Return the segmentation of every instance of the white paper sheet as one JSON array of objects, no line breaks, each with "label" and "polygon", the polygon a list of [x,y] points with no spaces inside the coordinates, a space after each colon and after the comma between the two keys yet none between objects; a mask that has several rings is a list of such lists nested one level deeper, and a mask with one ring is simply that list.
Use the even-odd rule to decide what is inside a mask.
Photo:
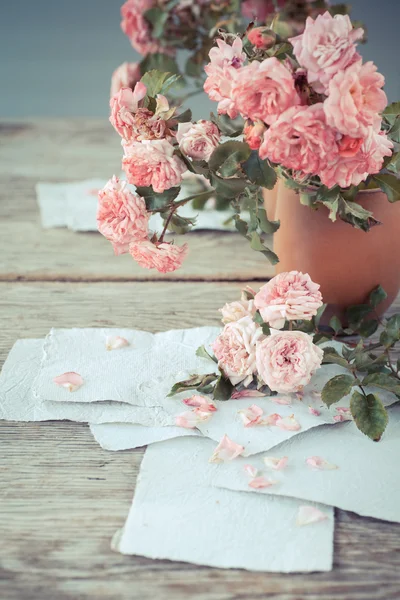
[{"label": "white paper sheet", "polygon": [[80,403],[58,402],[42,402],[33,394],[32,389],[33,382],[38,372],[43,351],[43,340],[37,339],[22,339],[15,343],[4,365],[0,375],[0,419],[12,421],[29,421],[68,420],[80,422],[101,423],[123,422],[134,423],[151,427],[156,426],[160,427],[174,425],[174,419],[160,407],[149,408],[143,407],[136,407],[116,402]]},{"label": "white paper sheet", "polygon": [[90,429],[95,439],[101,446],[104,450],[117,451],[131,449],[179,437],[186,437],[201,436],[202,434],[196,430],[185,429],[177,427],[147,427],[140,425],[119,423],[117,424],[90,424]]},{"label": "white paper sheet", "polygon": [[208,482],[215,465],[207,463],[214,446],[213,442],[199,438],[180,438],[153,445],[147,449],[138,478],[134,499],[124,528],[114,536],[113,548],[124,554],[134,554],[156,559],[167,559],[223,568],[241,568],[256,571],[297,572],[325,571],[331,569],[333,545],[333,509],[326,506],[318,506],[328,517],[325,521],[304,527],[295,526],[296,515],[301,502],[288,498],[264,497],[209,487]]},{"label": "white paper sheet", "polygon": [[[218,465],[213,475],[212,484],[232,490],[239,490],[257,493],[288,496],[316,501],[352,511],[362,515],[390,521],[400,522],[400,495],[398,459],[400,455],[400,406],[389,407],[389,423],[380,443],[375,443],[361,433],[352,422],[343,423],[335,427],[321,427],[281,444],[266,454],[258,455],[249,459],[239,458],[232,462]],[[250,479],[244,470],[244,464],[251,464],[258,468],[260,473],[277,481],[276,485],[260,490],[254,490],[248,486]],[[282,471],[269,471],[263,462],[264,456],[288,457],[288,466]],[[313,470],[304,462],[310,456],[320,456],[339,468],[330,470]]]},{"label": "white paper sheet", "polygon": [[[43,228],[67,227],[74,231],[97,231],[96,215],[97,209],[97,196],[94,192],[104,187],[107,181],[99,179],[89,179],[84,181],[71,183],[39,183],[36,187],[37,198],[40,209]],[[233,215],[231,210],[218,211],[211,207],[207,207],[203,210],[195,210],[190,203],[180,209],[179,214],[184,217],[191,218],[196,217],[196,224],[192,230],[213,230],[236,231],[233,223],[225,224]],[[150,220],[150,230],[157,231],[162,229],[163,223],[159,215],[153,215]],[[177,200],[182,199],[192,194],[191,190],[184,186]]]},{"label": "white paper sheet", "polygon": [[[203,344],[209,345],[219,332],[219,328],[211,327],[203,327],[183,330],[172,330],[155,334],[143,331],[123,329],[53,329],[45,340],[42,364],[33,387],[34,394],[40,399],[56,402],[92,402],[109,401],[124,402],[137,406],[161,406],[171,387],[174,382],[187,377],[192,373],[209,373],[215,368],[214,363],[197,357],[195,353],[198,347]],[[78,373],[84,378],[84,385],[72,393],[53,382],[54,377],[70,371]],[[130,345],[117,350],[110,351],[106,350],[106,338],[115,335],[126,338]]]}]

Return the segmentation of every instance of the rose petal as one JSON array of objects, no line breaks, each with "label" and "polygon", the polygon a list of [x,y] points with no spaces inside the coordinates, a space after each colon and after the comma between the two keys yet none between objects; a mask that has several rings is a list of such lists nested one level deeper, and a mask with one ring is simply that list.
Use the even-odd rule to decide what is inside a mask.
[{"label": "rose petal", "polygon": [[255,390],[245,389],[241,391],[237,391],[232,394],[231,399],[238,399],[250,397],[264,397],[265,393]]},{"label": "rose petal", "polygon": [[277,420],[276,425],[279,428],[283,430],[292,431],[297,431],[301,429],[301,425],[297,422],[293,415],[287,417],[281,418]]},{"label": "rose petal", "polygon": [[288,396],[274,396],[276,397],[271,397],[271,400],[275,403],[281,405],[291,405],[293,400]]},{"label": "rose petal", "polygon": [[335,408],[338,413],[345,414],[351,413],[351,409],[347,407],[339,407],[341,406]]},{"label": "rose petal", "polygon": [[348,415],[339,414],[334,416],[333,419],[336,422],[340,422],[351,421],[352,419],[352,417]]},{"label": "rose petal", "polygon": [[83,385],[84,381],[82,377],[78,373],[72,372],[68,372],[54,378],[53,381],[58,385],[67,389],[71,392],[75,391]]},{"label": "rose petal", "polygon": [[207,398],[203,396],[199,395],[194,395],[190,397],[183,399],[183,403],[189,406],[195,407],[208,412],[213,412],[217,410],[217,406]]},{"label": "rose petal", "polygon": [[286,457],[279,458],[273,457],[264,457],[264,464],[265,464],[267,468],[269,468],[273,470],[281,470],[285,468],[288,462],[288,457],[284,456]]},{"label": "rose petal", "polygon": [[247,463],[244,467],[244,469],[248,475],[249,475],[253,478],[257,477],[258,469],[252,465],[248,464]]},{"label": "rose petal", "polygon": [[250,480],[248,486],[254,489],[262,489],[270,487],[276,484],[277,482],[278,481],[268,479],[262,476],[254,478],[251,482]]},{"label": "rose petal", "polygon": [[282,419],[281,415],[277,414],[278,413],[273,413],[262,420],[262,424],[265,425],[272,426],[276,426],[277,422]]},{"label": "rose petal", "polygon": [[302,392],[297,392],[296,395],[297,400],[302,401],[304,396],[304,393]]},{"label": "rose petal", "polygon": [[192,411],[197,417],[199,422],[200,421],[204,421],[202,422],[209,420],[215,411],[213,410],[210,411],[205,409],[202,407],[194,407]]},{"label": "rose petal", "polygon": [[316,409],[311,406],[309,406],[308,409],[309,413],[315,416],[320,416],[321,414],[321,412],[320,411]]},{"label": "rose petal", "polygon": [[175,424],[180,427],[191,429],[195,429],[199,420],[197,415],[192,411],[187,411],[180,414],[175,417]]},{"label": "rose petal", "polygon": [[337,466],[331,463],[330,463],[321,457],[317,456],[313,456],[306,459],[306,464],[313,469],[318,470],[333,470],[338,468]]},{"label": "rose petal", "polygon": [[225,434],[222,439],[218,445],[215,449],[213,454],[208,462],[217,463],[233,460],[243,453],[244,447],[238,444],[233,441]]},{"label": "rose petal", "polygon": [[86,195],[98,196],[99,189],[97,188],[86,189]]},{"label": "rose petal", "polygon": [[303,526],[319,522],[328,519],[327,515],[318,509],[312,506],[300,506],[297,514],[296,523],[297,526]]},{"label": "rose petal", "polygon": [[263,414],[263,409],[254,404],[249,407],[245,409],[238,411],[238,413],[243,422],[245,427],[250,427],[264,423],[260,420]]},{"label": "rose petal", "polygon": [[128,346],[130,345],[128,341],[124,338],[119,336],[108,336],[106,340],[106,349],[109,351],[122,348],[123,347]]}]

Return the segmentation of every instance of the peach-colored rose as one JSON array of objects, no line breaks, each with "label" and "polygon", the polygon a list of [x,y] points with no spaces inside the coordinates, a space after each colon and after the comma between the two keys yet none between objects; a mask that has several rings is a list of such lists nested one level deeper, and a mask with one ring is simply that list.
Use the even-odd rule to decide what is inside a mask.
[{"label": "peach-colored rose", "polygon": [[145,140],[141,142],[136,142],[124,143],[124,155],[122,167],[125,172],[129,182],[139,187],[142,186],[146,187],[152,186],[155,192],[162,192],[172,187],[179,186],[182,180],[182,174],[187,170],[185,165],[181,159],[174,155],[174,148],[166,139],[160,140]]},{"label": "peach-colored rose", "polygon": [[338,142],[338,151],[340,156],[348,158],[356,155],[360,149],[364,141],[364,138],[354,138],[344,135]]},{"label": "peach-colored rose", "polygon": [[238,112],[232,99],[231,94],[232,84],[236,76],[238,70],[243,64],[246,58],[245,54],[242,50],[242,41],[238,36],[231,46],[219,38],[217,41],[217,47],[212,48],[209,53],[210,61],[204,68],[207,78],[204,84],[204,89],[212,101],[218,102],[218,113],[223,114],[228,114],[229,118],[234,118],[238,116]]},{"label": "peach-colored rose", "polygon": [[264,321],[274,328],[279,329],[283,327],[286,320],[309,320],[317,314],[317,310],[322,306],[322,296],[319,290],[320,286],[312,281],[309,275],[296,271],[281,273],[271,279],[268,283],[261,287],[254,300],[255,307],[259,310]]},{"label": "peach-colored rose", "polygon": [[134,115],[138,110],[141,105],[141,101],[145,98],[147,90],[145,85],[139,81],[133,90],[129,88],[123,88],[114,96],[110,100],[110,106],[111,112],[109,120],[121,137],[129,141],[133,135],[133,128],[135,123],[135,119]]},{"label": "peach-colored rose", "polygon": [[310,382],[311,377],[321,365],[324,350],[313,344],[311,336],[299,331],[281,331],[271,330],[271,335],[256,344],[256,362],[258,374],[264,382],[273,391],[285,393],[299,391]]},{"label": "peach-colored rose", "polygon": [[212,347],[218,362],[219,367],[223,370],[225,376],[229,378],[233,385],[243,381],[245,386],[250,383],[256,370],[255,353],[256,343],[263,334],[261,328],[254,322],[250,316],[245,316],[237,321],[228,323],[221,334],[215,340]]},{"label": "peach-colored rose", "polygon": [[279,115],[289,108],[300,104],[300,98],[296,91],[292,72],[275,57],[270,57],[261,62],[255,61],[239,69],[232,85],[231,97],[237,109],[242,116],[253,121],[260,120],[268,124],[273,123]]},{"label": "peach-colored rose", "polygon": [[230,303],[226,303],[220,311],[222,314],[222,322],[226,324],[227,323],[237,321],[242,318],[246,316],[253,316],[256,310],[254,304],[254,300],[242,300],[236,301]]},{"label": "peach-colored rose", "polygon": [[174,244],[164,242],[154,244],[146,239],[145,241],[132,242],[129,247],[129,252],[134,259],[141,267],[149,269],[155,269],[161,273],[165,273],[174,271],[181,267],[184,260],[188,252],[188,245],[179,246]]},{"label": "peach-colored rose", "polygon": [[339,153],[332,155],[332,159],[326,167],[319,173],[322,183],[330,189],[336,185],[344,188],[354,185],[358,185],[367,179],[368,175],[378,173],[382,168],[384,157],[392,155],[393,145],[384,132],[377,131],[375,127],[369,127],[368,135],[363,141],[357,153],[340,153],[341,143],[339,141]]},{"label": "peach-colored rose", "polygon": [[[122,31],[127,35],[134,49],[143,55],[167,51],[160,41],[152,37],[151,28],[148,22],[145,18],[146,11],[156,6],[157,4],[156,0],[128,0],[121,6],[121,17],[122,15],[121,27]],[[169,49],[167,53],[173,53]]]},{"label": "peach-colored rose", "polygon": [[273,162],[294,170],[311,174],[317,174],[327,166],[333,154],[337,154],[336,132],[326,124],[326,119],[322,102],[306,107],[293,107],[286,110],[264,135],[264,140],[259,151],[260,157],[269,159]]},{"label": "peach-colored rose", "polygon": [[352,64],[359,56],[356,51],[356,42],[364,36],[361,28],[354,29],[348,15],[337,15],[333,17],[326,11],[323,15],[318,15],[315,20],[310,17],[307,18],[304,32],[300,35],[289,40],[293,45],[294,54],[301,66],[308,70],[308,81],[317,92],[326,93],[332,77]]},{"label": "peach-colored rose", "polygon": [[271,35],[265,27],[253,27],[247,35],[249,41],[257,48],[262,49],[266,49],[273,45],[274,45],[276,37],[273,35]]},{"label": "peach-colored rose", "polygon": [[189,157],[196,160],[208,160],[214,150],[218,145],[220,138],[220,133],[218,127],[210,121],[201,120],[196,123],[179,123],[176,138],[183,153]]},{"label": "peach-colored rose", "polygon": [[128,252],[129,243],[135,240],[142,240],[147,239],[148,233],[148,214],[146,208],[145,201],[139,196],[129,191],[126,182],[121,182],[115,175],[98,194],[97,224],[99,232],[112,243],[115,254],[119,255]]},{"label": "peach-colored rose", "polygon": [[384,110],[387,104],[387,98],[385,92],[381,89],[385,82],[383,75],[377,72],[377,68],[371,61],[364,64],[360,60],[350,66],[344,71],[338,73],[330,80],[328,96],[324,103],[324,109],[329,126],[336,128],[340,133],[356,138],[365,137],[368,133],[368,128],[373,125],[378,114]]},{"label": "peach-colored rose", "polygon": [[244,138],[247,143],[252,150],[258,150],[263,140],[264,134],[267,128],[266,128],[265,124],[260,121],[253,123],[251,121],[247,121],[243,131]]},{"label": "peach-colored rose", "polygon": [[111,80],[111,84],[110,97],[114,96],[123,88],[129,88],[133,89],[137,82],[140,80],[141,76],[140,67],[138,63],[132,63],[124,62],[113,72]]}]

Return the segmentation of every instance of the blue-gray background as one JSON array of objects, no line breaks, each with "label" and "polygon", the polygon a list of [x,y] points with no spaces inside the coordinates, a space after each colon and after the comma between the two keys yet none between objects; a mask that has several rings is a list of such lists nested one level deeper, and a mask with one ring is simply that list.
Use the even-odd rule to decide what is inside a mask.
[{"label": "blue-gray background", "polygon": [[[0,24],[0,117],[79,116],[105,117],[108,113],[108,101],[110,76],[114,68],[126,60],[133,61],[138,59],[128,40],[121,32],[119,10],[123,0],[0,0],[1,11]],[[352,18],[364,21],[368,31],[368,43],[360,48],[365,60],[373,60],[386,78],[386,91],[391,102],[400,98],[400,71],[398,53],[398,31],[400,20],[400,0],[352,0]],[[195,117],[204,116],[208,107],[201,96],[193,100]]]}]

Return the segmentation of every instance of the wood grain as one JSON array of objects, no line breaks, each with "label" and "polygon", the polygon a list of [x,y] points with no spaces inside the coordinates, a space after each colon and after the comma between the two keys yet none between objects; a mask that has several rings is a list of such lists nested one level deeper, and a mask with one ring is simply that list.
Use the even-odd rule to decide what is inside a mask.
[{"label": "wood grain", "polygon": [[163,276],[156,271],[142,269],[127,255],[116,258],[109,243],[98,232],[76,233],[66,229],[42,230],[34,185],[39,181],[71,181],[97,177],[107,179],[114,173],[120,172],[121,147],[117,136],[108,121],[70,120],[28,121],[24,123],[0,122],[0,246],[8,251],[0,253],[0,280],[84,281],[179,280],[265,280],[273,276],[274,269],[261,254],[251,250],[248,243],[235,233],[221,232],[216,233],[194,232],[177,240],[179,244],[188,241],[190,252],[181,270]]}]

